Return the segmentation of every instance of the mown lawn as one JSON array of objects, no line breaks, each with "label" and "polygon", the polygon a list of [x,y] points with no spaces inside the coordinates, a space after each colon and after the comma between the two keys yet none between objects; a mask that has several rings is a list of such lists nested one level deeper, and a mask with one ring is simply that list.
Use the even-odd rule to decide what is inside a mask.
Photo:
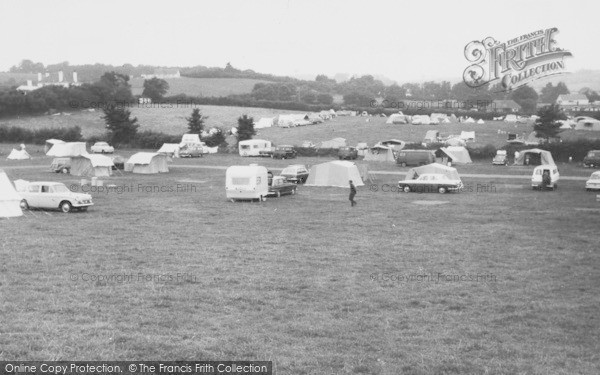
[{"label": "mown lawn", "polygon": [[[232,359],[272,360],[279,374],[463,374],[470,373],[593,374],[599,372],[600,256],[597,249],[600,206],[593,193],[584,192],[581,181],[564,181],[557,192],[539,192],[528,189],[526,181],[494,179],[496,192],[449,194],[410,194],[374,191],[367,186],[358,189],[358,206],[350,208],[347,189],[300,187],[299,194],[259,203],[231,203],[225,199],[223,170],[173,167],[169,174],[149,176],[127,174],[104,180],[121,188],[122,192],[93,193],[95,204],[87,213],[27,212],[24,217],[0,221],[2,241],[0,255],[0,360]],[[6,169],[12,179],[79,181],[73,176],[52,174],[36,168]],[[228,165],[239,161],[230,157],[185,161],[176,164]],[[396,182],[397,176],[379,176],[374,182],[378,187]],[[488,179],[462,179],[467,184],[486,184]],[[279,166],[279,161],[264,160],[272,166]],[[188,191],[177,191],[178,183]]]}]

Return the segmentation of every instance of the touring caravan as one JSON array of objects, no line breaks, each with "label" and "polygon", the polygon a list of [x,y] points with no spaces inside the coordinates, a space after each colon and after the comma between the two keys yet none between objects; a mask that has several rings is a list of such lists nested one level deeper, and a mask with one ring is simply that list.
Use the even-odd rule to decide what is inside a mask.
[{"label": "touring caravan", "polygon": [[263,166],[259,166],[255,163],[247,166],[230,166],[226,171],[226,197],[233,202],[236,200],[249,200],[258,199],[264,201],[269,192],[268,175],[268,170]]},{"label": "touring caravan", "polygon": [[240,156],[261,156],[260,151],[270,151],[272,146],[271,142],[269,141],[258,139],[250,139],[252,140],[239,141],[239,152]]}]

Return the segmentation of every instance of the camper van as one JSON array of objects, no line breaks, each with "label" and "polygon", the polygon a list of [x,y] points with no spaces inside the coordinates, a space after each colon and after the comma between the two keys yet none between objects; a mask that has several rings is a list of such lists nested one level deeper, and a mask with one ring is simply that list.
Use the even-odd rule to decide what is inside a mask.
[{"label": "camper van", "polygon": [[252,140],[239,141],[239,152],[240,156],[261,156],[261,151],[271,151],[272,143],[269,141],[257,139],[250,139]]},{"label": "camper van", "polygon": [[542,190],[547,189],[556,190],[558,187],[557,183],[560,177],[557,165],[540,165],[535,167],[533,173],[532,177],[531,182],[532,189],[538,189]]},{"label": "camper van", "polygon": [[418,166],[433,163],[436,161],[434,152],[430,150],[401,150],[397,152],[396,163],[403,167],[411,165]]},{"label": "camper van", "polygon": [[226,197],[233,202],[236,200],[252,200],[257,199],[260,201],[264,201],[269,193],[268,171],[265,167],[254,164],[246,166],[231,166],[226,171]]}]

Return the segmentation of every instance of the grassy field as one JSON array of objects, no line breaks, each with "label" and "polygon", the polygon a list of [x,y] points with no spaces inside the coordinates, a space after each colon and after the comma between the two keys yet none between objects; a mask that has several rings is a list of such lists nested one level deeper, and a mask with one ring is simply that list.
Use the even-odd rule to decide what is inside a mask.
[{"label": "grassy field", "polygon": [[[526,180],[463,179],[464,185],[495,184],[495,191],[440,195],[375,191],[368,186],[358,188],[358,207],[350,208],[347,189],[299,187],[299,194],[259,203],[229,203],[225,198],[223,170],[192,168],[199,165],[232,165],[256,161],[280,168],[289,161],[246,159],[226,154],[193,160],[178,161],[168,174],[149,176],[127,174],[104,179],[121,190],[92,193],[96,205],[86,213],[63,214],[49,211],[28,211],[24,217],[0,221],[3,240],[0,249],[0,360],[215,359],[273,360],[278,374],[519,374],[594,374],[600,371],[599,349],[600,261],[597,244],[600,207],[593,193],[585,193],[581,181],[565,181],[557,192],[531,191]],[[38,167],[49,165],[50,158],[40,157],[23,163],[0,161],[12,179],[56,180],[75,185],[77,178],[49,173]],[[396,182],[397,176],[381,176],[373,182],[379,187]],[[299,159],[293,162],[314,163],[314,159]]]},{"label": "grassy field", "polygon": [[[368,123],[364,117],[339,117],[321,124],[294,128],[274,128],[259,129],[256,138],[263,138],[278,144],[288,144],[301,145],[304,140],[316,143],[338,137],[346,138],[350,146],[360,142],[366,142],[370,145],[385,139],[395,138],[410,142],[422,142],[427,130],[439,130],[442,136],[458,135],[463,131],[476,131],[476,141],[471,144],[476,146],[490,144],[498,147],[506,144],[506,134],[497,131],[529,134],[532,130],[532,124],[513,124],[496,121],[489,121],[484,124],[455,123],[436,125],[398,125],[386,124],[386,118],[370,117]],[[187,118],[191,113],[193,108],[200,108],[203,115],[208,116],[206,127],[216,126],[228,130],[237,125],[237,118],[246,113],[257,121],[262,117],[274,117],[280,114],[295,113],[299,112],[257,108],[214,106],[192,106],[186,103],[176,104],[155,105],[149,108],[144,105],[131,107],[132,116],[137,117],[141,130],[151,130],[174,134],[182,134],[187,132]],[[101,111],[90,112],[77,110],[69,113],[52,116],[27,117],[7,119],[0,121],[0,126],[17,126],[29,128],[81,126],[84,137],[101,134],[106,130]],[[567,130],[560,134],[563,139],[588,138],[600,138],[598,132],[579,131]]]},{"label": "grassy field", "polygon": [[[232,79],[210,78],[198,78],[182,77],[180,78],[165,79],[169,84],[170,87],[167,95],[185,94],[191,96],[225,97],[234,94],[246,94],[251,92],[255,84],[268,81],[249,79]],[[130,81],[133,95],[141,95],[143,91],[144,78],[135,78]]]}]

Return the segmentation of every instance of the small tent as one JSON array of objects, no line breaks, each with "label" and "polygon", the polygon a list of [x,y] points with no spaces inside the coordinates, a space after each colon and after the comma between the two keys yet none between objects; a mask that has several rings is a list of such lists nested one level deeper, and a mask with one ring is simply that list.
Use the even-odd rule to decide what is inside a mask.
[{"label": "small tent", "polygon": [[432,122],[429,116],[427,115],[414,115],[413,117],[412,115],[412,119],[411,123],[414,125],[426,125],[437,124],[437,122]]},{"label": "small tent", "polygon": [[516,123],[518,120],[517,116],[513,114],[507,114],[504,119],[503,121],[506,122],[512,123]]},{"label": "small tent", "polygon": [[112,169],[114,166],[112,159],[103,155],[89,154],[71,158],[71,165],[70,174],[77,176],[100,177],[107,177],[112,175]]},{"label": "small tent", "polygon": [[381,145],[376,145],[371,148],[365,153],[364,157],[364,161],[392,162],[395,162],[394,152],[393,152],[392,148]]},{"label": "small tent", "polygon": [[468,150],[464,147],[458,146],[450,146],[448,147],[444,147],[440,148],[442,155],[446,155],[448,158],[448,160],[456,164],[468,164],[472,163]]},{"label": "small tent", "polygon": [[405,180],[410,180],[417,179],[420,175],[428,173],[432,173],[441,174],[445,175],[448,179],[456,181],[461,181],[459,174],[455,168],[444,165],[437,163],[432,163],[427,165],[416,167],[409,170],[406,175]]},{"label": "small tent", "polygon": [[274,118],[261,118],[258,122],[254,124],[254,127],[255,129],[266,128],[272,127],[273,125]]},{"label": "small tent", "polygon": [[83,155],[87,154],[86,146],[86,142],[67,142],[63,143],[55,143],[45,155],[56,157],[74,157]]},{"label": "small tent", "polygon": [[159,153],[164,154],[168,156],[169,157],[173,157],[178,158],[179,156],[180,145],[179,144],[171,143],[164,143],[158,151],[155,152]]},{"label": "small tent", "polygon": [[466,141],[475,141],[475,131],[461,131],[460,138]]},{"label": "small tent", "polygon": [[424,140],[425,143],[434,143],[439,141],[439,131],[431,130],[430,130],[426,132],[426,134]]},{"label": "small tent", "polygon": [[479,119],[477,122],[477,124],[484,124],[485,123],[483,119]]},{"label": "small tent", "polygon": [[19,150],[15,149],[12,149],[11,153],[7,156],[7,159],[12,160],[22,160],[31,159],[31,157],[28,152],[24,149]]},{"label": "small tent", "polygon": [[163,173],[168,172],[167,159],[165,155],[157,153],[140,152],[131,156],[125,164],[125,171],[134,173],[145,174]]},{"label": "small tent", "polygon": [[[432,113],[430,116],[431,120],[435,123],[441,123],[445,122],[446,118],[447,120],[448,118],[447,114],[441,113]],[[448,121],[449,123],[449,120]]]},{"label": "small tent", "polygon": [[393,113],[395,114],[391,114],[387,120],[386,119],[386,124],[406,124],[409,122],[408,121],[405,115],[397,113]]},{"label": "small tent", "polygon": [[585,116],[581,116],[576,118],[575,119],[576,122],[574,128],[576,130],[599,131],[600,131],[600,120],[593,118]]},{"label": "small tent", "polygon": [[49,139],[45,141],[45,143],[44,152],[47,153],[51,149],[54,144],[61,143],[65,143],[64,141],[56,139]]},{"label": "small tent", "polygon": [[444,141],[444,144],[448,146],[462,146],[462,147],[466,146],[466,141],[463,139],[459,137],[450,137]]},{"label": "small tent", "polygon": [[309,175],[305,184],[305,186],[326,186],[345,187],[349,188],[349,181],[353,181],[355,186],[362,186],[364,185],[358,168],[355,163],[347,161],[332,161],[325,163],[315,165],[310,168]]},{"label": "small tent", "polygon": [[321,142],[320,148],[336,148],[343,147],[347,146],[346,139],[342,138],[334,138],[334,139],[327,141],[325,141]]},{"label": "small tent", "polygon": [[369,148],[367,143],[361,142],[359,143],[357,143],[356,147],[358,154],[358,156],[365,156],[365,155],[368,151]]},{"label": "small tent", "polygon": [[532,146],[536,146],[540,144],[543,140],[543,139],[537,137],[535,131],[532,131],[528,136],[525,141],[525,145]]},{"label": "small tent", "polygon": [[475,120],[471,117],[467,118],[464,122],[465,123],[475,123]]},{"label": "small tent", "polygon": [[519,156],[515,158],[514,165],[556,165],[551,154],[549,151],[539,149],[532,149],[524,150],[519,152]]},{"label": "small tent", "polygon": [[199,134],[183,134],[182,139],[179,145],[181,147],[203,147],[204,143],[201,141],[200,136]]},{"label": "small tent", "polygon": [[23,214],[20,205],[21,200],[21,196],[17,192],[4,171],[0,169],[0,217],[6,217],[4,218],[22,216]]}]

